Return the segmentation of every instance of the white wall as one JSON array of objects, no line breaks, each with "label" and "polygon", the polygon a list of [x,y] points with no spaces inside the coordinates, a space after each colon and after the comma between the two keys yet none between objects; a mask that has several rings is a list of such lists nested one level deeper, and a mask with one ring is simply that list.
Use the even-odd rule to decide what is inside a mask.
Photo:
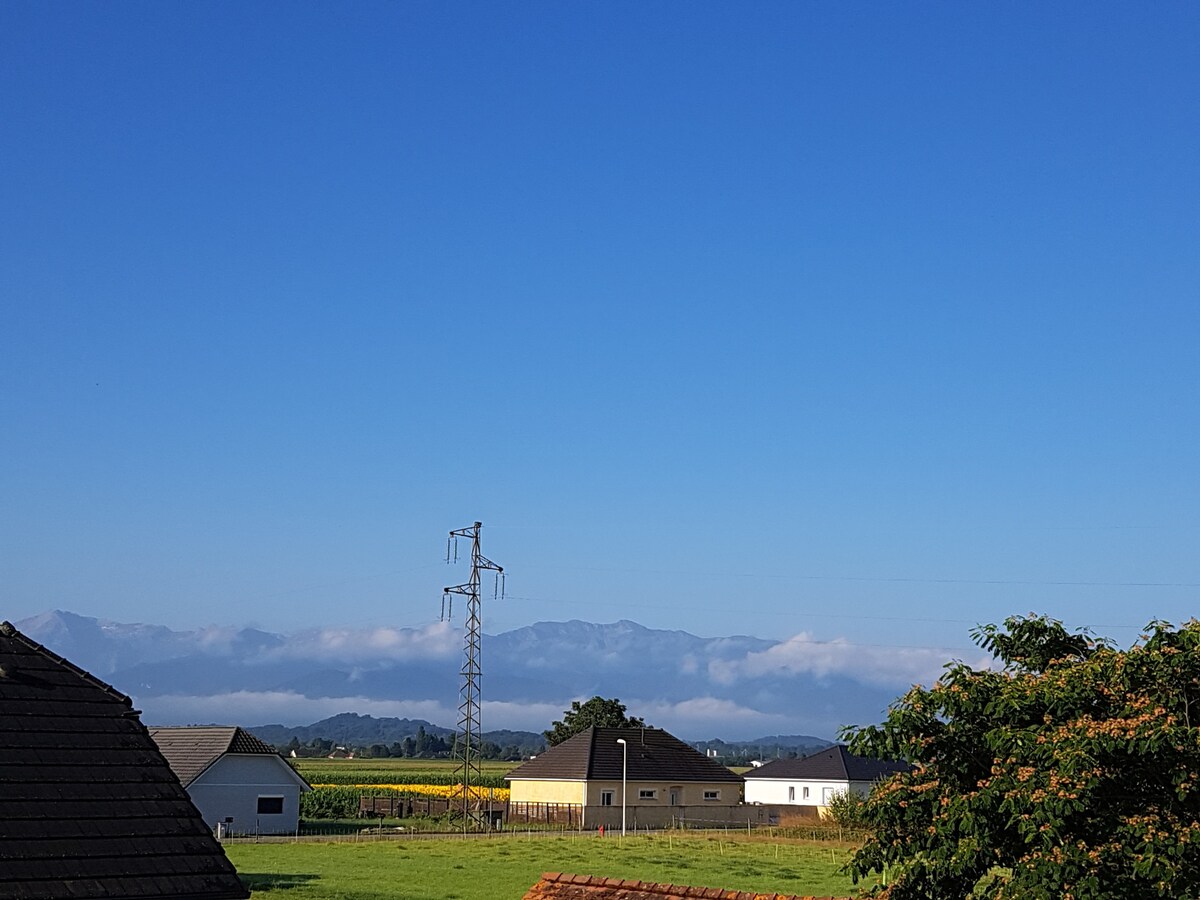
[{"label": "white wall", "polygon": [[[187,792],[209,826],[213,828],[228,817],[233,817],[232,833],[251,834],[293,833],[297,828],[299,817],[299,797],[302,787],[298,776],[282,758],[265,754],[227,754],[219,759],[187,788]],[[283,796],[283,811],[279,814],[258,814],[258,800],[260,796]]]},{"label": "white wall", "polygon": [[[851,791],[864,797],[869,793],[871,783],[862,781],[849,782],[845,781],[822,781],[799,779],[770,779],[747,777],[745,783],[745,803],[757,803],[771,805],[826,806],[828,793],[833,793]],[[794,789],[794,799],[790,799],[789,788]],[[809,796],[804,798],[804,788],[808,788]]]}]

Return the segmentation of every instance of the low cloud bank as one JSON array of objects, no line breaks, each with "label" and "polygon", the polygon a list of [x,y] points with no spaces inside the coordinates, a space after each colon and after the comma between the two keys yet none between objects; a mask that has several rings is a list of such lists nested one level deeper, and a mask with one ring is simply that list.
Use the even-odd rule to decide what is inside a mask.
[{"label": "low cloud bank", "polygon": [[196,695],[167,695],[135,697],[135,704],[143,710],[142,720],[149,725],[234,724],[248,725],[279,724],[289,726],[308,725],[325,718],[346,712],[382,717],[420,719],[453,728],[457,721],[457,711],[436,701],[425,700],[385,701],[353,696],[312,698],[290,691],[268,692],[239,691],[206,696]]},{"label": "low cloud bank", "polygon": [[[809,633],[802,632],[763,651],[748,653],[740,659],[712,660],[708,666],[709,677],[716,683],[724,685],[766,676],[809,675],[817,677],[845,676],[865,684],[878,686],[903,688],[916,683],[931,683],[939,677],[948,659],[946,652],[930,648],[872,646],[853,643],[844,638],[821,640]],[[976,660],[968,660],[969,665],[985,667],[991,658],[982,655]]]},{"label": "low cloud bank", "polygon": [[[422,719],[443,727],[455,728],[459,711],[435,700],[384,701],[355,696],[312,698],[288,691],[266,692],[239,691],[208,696],[174,694],[134,698],[147,725],[239,724],[244,725],[281,724],[287,726],[306,725],[345,712],[382,717]],[[643,717],[650,724],[690,739],[754,737],[787,731],[790,716],[767,713],[713,697],[699,697],[677,702],[631,700],[627,705],[630,713]],[[562,716],[574,698],[565,698],[559,703],[523,703],[495,701],[484,702],[481,719],[484,732],[503,729],[542,732]]]},{"label": "low cloud bank", "polygon": [[284,636],[283,644],[264,650],[260,659],[267,661],[290,659],[368,664],[377,662],[449,659],[462,652],[462,634],[448,622],[438,622],[419,628],[380,627],[364,629],[329,627],[307,630]]}]

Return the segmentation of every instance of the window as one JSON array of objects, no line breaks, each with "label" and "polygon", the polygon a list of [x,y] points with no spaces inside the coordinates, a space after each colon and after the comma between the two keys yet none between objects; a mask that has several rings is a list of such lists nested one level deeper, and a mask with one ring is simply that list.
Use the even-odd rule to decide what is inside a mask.
[{"label": "window", "polygon": [[259,796],[257,802],[257,815],[277,815],[283,813],[283,802],[284,798],[281,796]]},{"label": "window", "polygon": [[803,787],[803,798],[808,799],[810,795],[809,787]]},{"label": "window", "polygon": [[609,790],[601,791],[600,800],[601,806],[613,806],[614,791]]},{"label": "window", "polygon": [[706,801],[716,801],[720,799],[720,790],[705,790],[703,793],[703,799]]},{"label": "window", "polygon": [[657,789],[639,789],[639,799],[644,800],[651,800],[656,799],[657,793]]},{"label": "window", "polygon": [[795,786],[788,786],[788,802],[795,802]]}]

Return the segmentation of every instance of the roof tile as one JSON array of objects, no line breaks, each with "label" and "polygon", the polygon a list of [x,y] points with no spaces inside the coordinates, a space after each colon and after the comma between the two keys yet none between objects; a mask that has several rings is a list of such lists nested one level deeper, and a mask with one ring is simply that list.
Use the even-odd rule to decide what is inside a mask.
[{"label": "roof tile", "polygon": [[874,781],[908,769],[907,763],[866,758],[852,755],[844,745],[836,745],[800,759],[776,759],[744,774],[747,780],[764,779],[806,779],[828,781]]},{"label": "roof tile", "polygon": [[[662,729],[646,728],[589,728],[553,747],[508,773],[508,780],[621,780],[623,764],[627,766],[626,777],[629,781],[725,782],[741,784],[743,778]],[[625,747],[617,743],[618,739],[626,740]]]}]

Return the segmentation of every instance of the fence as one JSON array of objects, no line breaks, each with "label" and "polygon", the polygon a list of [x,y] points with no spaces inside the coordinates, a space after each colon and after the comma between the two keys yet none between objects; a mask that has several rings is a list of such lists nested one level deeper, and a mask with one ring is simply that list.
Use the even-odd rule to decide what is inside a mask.
[{"label": "fence", "polygon": [[511,825],[520,825],[533,824],[561,826],[571,828],[580,828],[583,824],[583,806],[579,804],[554,803],[516,802],[509,801],[508,805],[507,822]]}]

